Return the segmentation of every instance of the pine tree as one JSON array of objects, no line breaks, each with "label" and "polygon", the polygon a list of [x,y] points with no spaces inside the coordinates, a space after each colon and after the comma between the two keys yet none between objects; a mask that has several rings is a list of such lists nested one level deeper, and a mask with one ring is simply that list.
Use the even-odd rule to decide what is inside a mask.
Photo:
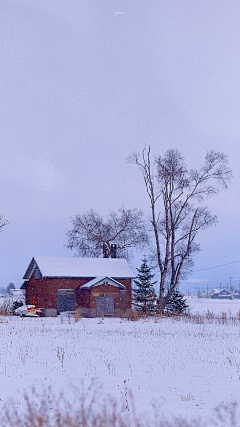
[{"label": "pine tree", "polygon": [[133,291],[133,306],[139,313],[153,315],[156,311],[156,294],[153,285],[157,282],[151,282],[155,274],[151,274],[151,269],[152,268],[148,267],[146,257],[143,258],[141,268],[137,269],[138,273],[135,281],[134,282],[136,287]]},{"label": "pine tree", "polygon": [[186,304],[186,299],[184,299],[183,295],[176,289],[172,294],[167,303],[165,307],[165,312],[166,312],[170,315],[177,314],[181,314],[187,311],[188,307],[187,302]]}]

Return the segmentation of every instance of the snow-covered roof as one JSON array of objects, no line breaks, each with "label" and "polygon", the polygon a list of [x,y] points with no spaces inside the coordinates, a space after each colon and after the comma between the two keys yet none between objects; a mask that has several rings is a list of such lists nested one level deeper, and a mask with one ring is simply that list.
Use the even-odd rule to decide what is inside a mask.
[{"label": "snow-covered roof", "polygon": [[91,280],[85,284],[80,287],[82,289],[88,289],[98,285],[105,281],[106,282],[110,282],[111,285],[118,287],[122,289],[126,289],[126,287],[120,283],[110,277],[106,276],[100,276],[102,277],[97,277]]},{"label": "snow-covered roof", "polygon": [[26,272],[23,279],[29,279],[36,266],[38,267],[43,277],[101,277],[128,278],[134,278],[135,275],[125,259],[119,258],[97,258],[51,257],[41,257],[37,256],[32,259]]}]

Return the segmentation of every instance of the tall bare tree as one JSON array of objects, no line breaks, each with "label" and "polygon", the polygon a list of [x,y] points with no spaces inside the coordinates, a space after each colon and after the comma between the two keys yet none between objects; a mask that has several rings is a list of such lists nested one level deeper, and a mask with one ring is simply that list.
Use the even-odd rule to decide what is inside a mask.
[{"label": "tall bare tree", "polygon": [[136,209],[130,210],[123,207],[116,212],[111,211],[105,221],[96,211],[92,210],[81,215],[77,214],[71,221],[74,227],[67,234],[68,242],[67,247],[75,251],[75,256],[104,257],[111,257],[111,245],[116,244],[116,256],[131,259],[132,248],[143,248],[148,242],[148,237],[142,212]]},{"label": "tall bare tree", "polygon": [[163,156],[158,156],[152,162],[150,148],[148,150],[144,149],[141,156],[137,153],[132,153],[127,160],[131,163],[137,165],[143,176],[151,208],[151,222],[154,234],[155,247],[154,254],[160,273],[159,296],[159,311],[163,312],[165,305],[186,273],[190,271],[193,265],[193,255],[200,250],[200,246],[195,240],[199,232],[217,223],[217,216],[211,214],[203,204],[207,198],[217,194],[222,189],[226,189],[232,175],[229,168],[226,155],[220,152],[212,151],[207,153],[203,165],[198,169],[187,169],[182,156],[178,150],[169,149]]}]

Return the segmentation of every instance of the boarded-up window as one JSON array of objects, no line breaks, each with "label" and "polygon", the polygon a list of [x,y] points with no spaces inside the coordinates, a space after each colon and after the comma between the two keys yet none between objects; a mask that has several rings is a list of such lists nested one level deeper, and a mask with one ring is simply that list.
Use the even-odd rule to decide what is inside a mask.
[{"label": "boarded-up window", "polygon": [[35,268],[34,273],[34,279],[40,279],[40,272],[39,268]]},{"label": "boarded-up window", "polygon": [[76,295],[75,290],[57,290],[57,314],[67,311],[75,311],[76,307]]}]

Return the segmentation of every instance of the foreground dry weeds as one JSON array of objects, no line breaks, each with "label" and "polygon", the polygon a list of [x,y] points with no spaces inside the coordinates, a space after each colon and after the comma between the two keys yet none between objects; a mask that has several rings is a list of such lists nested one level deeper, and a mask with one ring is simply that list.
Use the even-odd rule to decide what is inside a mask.
[{"label": "foreground dry weeds", "polygon": [[[66,389],[64,394],[60,395],[55,394],[50,390],[40,393],[33,391],[24,396],[25,405],[16,405],[16,400],[5,405],[0,414],[0,427],[108,427],[211,427],[240,427],[240,417],[237,417],[237,406],[234,402],[225,407],[223,404],[219,406],[212,417],[208,422],[198,419],[190,421],[182,418],[166,418],[160,410],[151,421],[147,415],[144,419],[134,408],[134,400],[129,394],[120,391],[123,399],[122,406],[110,396],[102,400],[100,395],[93,389],[82,391],[76,391],[74,401],[69,402],[69,396]],[[239,313],[234,315],[227,313],[215,314],[209,311],[203,315],[198,313],[184,316],[174,316],[164,321],[164,325],[172,322],[181,328],[187,323],[200,324],[231,325],[231,331],[238,330],[240,318]],[[19,349],[18,357],[19,361],[18,369],[26,365],[28,370],[28,363],[33,355],[30,348],[25,346],[22,353]],[[77,315],[61,319],[61,325],[70,328],[68,324],[72,325],[75,337],[75,323],[81,321],[81,312]],[[61,370],[65,365],[65,347],[59,347],[57,342],[57,360],[61,365]],[[231,366],[235,363],[236,367],[236,374],[240,380],[237,355],[228,352],[228,361]],[[0,320],[4,327],[12,321],[21,322],[25,325],[25,319],[20,319],[3,316]],[[127,325],[131,327],[131,322],[142,321],[133,311],[127,318]],[[156,317],[150,324],[161,322],[161,317]],[[221,395],[219,399],[215,401],[214,406],[218,401],[222,401]],[[148,322],[137,322],[146,326]],[[183,399],[188,400],[187,393]],[[138,327],[135,322],[132,328]],[[53,330],[48,326],[51,335]],[[104,324],[103,319],[98,322]],[[32,336],[29,342],[33,343]],[[193,327],[198,330],[200,326]],[[100,337],[104,336],[103,330]],[[109,375],[112,374],[109,367]],[[87,325],[88,320],[84,319]],[[8,336],[11,342],[12,337]],[[67,330],[67,335],[71,329]],[[222,326],[220,330],[226,327]]]},{"label": "foreground dry weeds", "polygon": [[1,427],[211,427],[240,427],[240,422],[237,416],[237,406],[231,406],[220,405],[216,408],[213,418],[207,422],[200,420],[192,420],[188,421],[182,418],[175,418],[171,420],[167,420],[164,416],[156,413],[154,419],[150,421],[146,418],[140,417],[136,414],[133,397],[131,395],[126,408],[126,401],[121,406],[109,396],[108,401],[103,404],[99,404],[99,397],[95,391],[90,388],[83,392],[76,391],[76,397],[74,405],[70,404],[63,394],[56,396],[52,395],[52,389],[47,389],[44,393],[40,395],[33,389],[31,393],[24,396],[25,406],[20,411],[11,401],[6,405],[0,413]]}]

